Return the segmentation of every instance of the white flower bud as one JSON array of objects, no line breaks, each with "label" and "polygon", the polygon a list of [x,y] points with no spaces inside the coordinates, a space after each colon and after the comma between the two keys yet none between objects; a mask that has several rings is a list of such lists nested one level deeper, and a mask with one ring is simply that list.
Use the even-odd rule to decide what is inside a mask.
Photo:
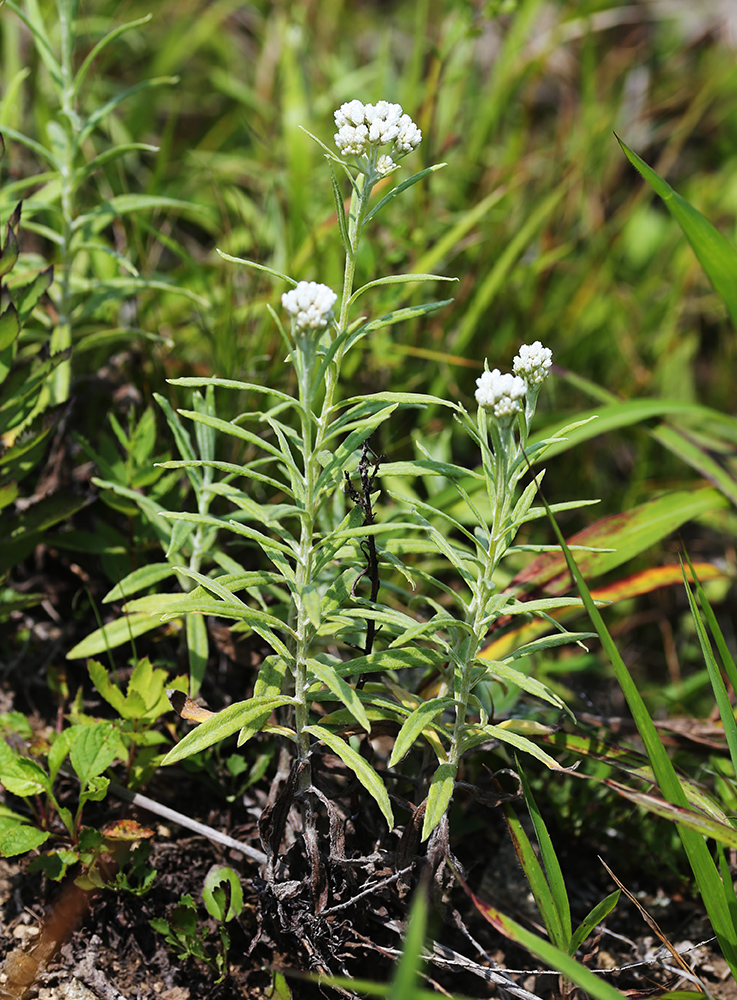
[{"label": "white flower bud", "polygon": [[282,304],[286,311],[293,317],[296,330],[300,332],[325,329],[333,318],[333,308],[338,296],[327,286],[322,283],[301,281],[290,291],[282,295]]},{"label": "white flower bud", "polygon": [[404,114],[400,120],[398,133],[394,141],[394,148],[395,152],[405,154],[415,149],[420,144],[422,136],[421,131],[408,115]]},{"label": "white flower bud", "polygon": [[476,399],[479,405],[487,409],[492,409],[496,418],[511,416],[520,410],[520,401],[526,394],[526,383],[521,377],[507,373],[502,375],[498,368],[491,371],[485,371],[477,381]]},{"label": "white flower bud", "polygon": [[382,155],[377,159],[376,172],[381,176],[385,176],[394,170],[397,166],[389,155]]},{"label": "white flower bud", "polygon": [[542,383],[548,375],[548,370],[552,363],[552,353],[550,349],[544,347],[540,341],[535,341],[532,345],[521,345],[518,355],[514,357],[513,370],[515,374],[524,378],[527,383],[534,385]]},{"label": "white flower bud", "polygon": [[346,124],[341,127],[334,137],[335,143],[340,153],[345,156],[351,155],[356,156],[362,156],[367,152],[369,144],[368,130],[366,125],[362,124],[354,127]]},{"label": "white flower bud", "polygon": [[[408,115],[403,113],[401,105],[384,101],[364,105],[358,99],[342,104],[334,113],[335,124],[338,130],[334,137],[337,148],[342,155],[364,156],[384,145],[391,143],[393,156],[402,156],[416,148],[421,140],[421,132]],[[381,175],[390,172],[385,163],[385,170],[378,170]]]}]

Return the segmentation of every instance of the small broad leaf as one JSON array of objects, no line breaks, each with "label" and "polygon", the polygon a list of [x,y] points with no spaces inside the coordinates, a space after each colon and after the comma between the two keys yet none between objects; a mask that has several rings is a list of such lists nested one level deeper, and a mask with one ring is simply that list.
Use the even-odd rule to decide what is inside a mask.
[{"label": "small broad leaf", "polygon": [[4,739],[0,739],[0,781],[7,791],[20,797],[27,797],[51,792],[51,785],[49,777],[42,767],[35,761],[23,756],[12,749]]},{"label": "small broad leaf", "polygon": [[354,773],[362,785],[376,801],[391,830],[394,825],[394,819],[388,794],[381,779],[375,770],[348,744],[338,736],[321,726],[314,725],[305,727],[305,731],[310,733],[318,739],[324,742]]},{"label": "small broad leaf", "polygon": [[110,679],[107,671],[103,665],[98,661],[90,659],[88,662],[88,671],[93,684],[100,695],[120,714],[122,714],[125,700],[123,693]]},{"label": "small broad leaf", "polygon": [[82,725],[74,727],[71,743],[70,760],[83,788],[95,778],[103,773],[116,759],[119,742],[119,731],[113,722],[101,722],[90,726]]},{"label": "small broad leaf", "polygon": [[210,915],[220,923],[228,922],[240,914],[243,908],[243,894],[241,884],[237,874],[231,866],[221,865],[212,865],[206,877],[202,893],[204,903]]},{"label": "small broad leaf", "polygon": [[21,822],[19,816],[17,821],[4,816],[0,820],[0,856],[7,857],[18,855],[37,848],[50,837],[50,833],[31,826]]}]

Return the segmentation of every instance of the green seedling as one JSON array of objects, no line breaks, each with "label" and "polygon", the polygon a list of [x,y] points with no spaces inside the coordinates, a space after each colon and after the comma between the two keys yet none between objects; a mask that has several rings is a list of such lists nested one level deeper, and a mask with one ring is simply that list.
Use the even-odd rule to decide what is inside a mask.
[{"label": "green seedling", "polygon": [[236,872],[228,866],[216,865],[208,873],[202,891],[202,897],[208,913],[217,925],[219,942],[212,942],[212,935],[198,920],[196,902],[190,894],[184,895],[167,919],[157,918],[149,921],[154,930],[163,935],[167,945],[180,960],[197,959],[205,964],[217,974],[216,982],[222,982],[228,975],[228,962],[231,940],[226,924],[240,915],[243,907],[242,889]]},{"label": "green seedling", "polygon": [[517,768],[522,784],[522,792],[535,833],[540,857],[536,853],[519,818],[510,803],[505,803],[503,807],[508,829],[517,855],[550,938],[554,945],[573,957],[592,930],[610,914],[619,900],[620,890],[615,890],[592,909],[573,931],[567,890],[555,849],[524,772],[517,761]]}]

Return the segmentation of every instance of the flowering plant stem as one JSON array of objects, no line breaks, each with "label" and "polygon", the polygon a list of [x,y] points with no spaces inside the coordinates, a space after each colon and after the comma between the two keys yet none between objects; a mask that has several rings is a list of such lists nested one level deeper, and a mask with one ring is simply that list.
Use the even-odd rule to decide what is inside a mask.
[{"label": "flowering plant stem", "polygon": [[[316,351],[314,337],[309,334],[296,336],[296,365],[298,374],[300,413],[304,462],[304,512],[302,517],[294,599],[294,627],[296,632],[294,673],[295,681],[295,720],[300,790],[305,793],[311,784],[311,769],[309,761],[310,735],[304,728],[308,725],[309,707],[307,693],[309,682],[307,661],[315,629],[306,606],[305,596],[314,584],[315,531],[320,502],[316,487],[320,470],[319,455],[323,450],[333,411],[343,352],[342,344],[336,351],[327,369],[324,394],[318,417],[314,406],[318,388],[314,382],[315,361],[319,356]],[[340,313],[333,336],[338,338],[347,330],[360,238],[367,213],[372,187],[361,174],[355,184],[351,200],[348,229],[350,242],[346,251]],[[313,813],[308,805],[308,816]]]}]

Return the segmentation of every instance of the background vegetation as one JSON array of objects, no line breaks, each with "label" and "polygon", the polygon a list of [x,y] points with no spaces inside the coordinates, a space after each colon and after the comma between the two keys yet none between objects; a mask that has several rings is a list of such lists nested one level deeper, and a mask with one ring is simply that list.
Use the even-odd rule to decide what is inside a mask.
[{"label": "background vegetation", "polygon": [[[40,13],[56,46],[63,43],[51,0],[0,9],[0,124],[5,140],[0,206],[3,228],[21,198],[20,257],[7,281],[21,289],[53,263],[55,284],[24,319],[14,364],[44,365],[44,347],[65,306],[70,316],[69,386],[33,404],[46,434],[6,504],[11,546],[0,559],[6,577],[0,607],[5,684],[23,713],[54,695],[61,711],[88,677],[83,664],[64,657],[108,613],[101,599],[124,575],[160,556],[161,539],[134,503],[94,487],[91,475],[145,492],[170,506],[186,500],[179,481],[151,465],[174,450],[154,393],[185,406],[167,379],[196,373],[281,385],[283,350],[268,311],[284,290],[265,274],[225,264],[214,247],[302,278],[340,286],[342,264],[335,213],[321,152],[299,126],[330,143],[333,110],[348,99],[399,101],[424,132],[415,169],[443,160],[449,164],[390,205],[359,263],[362,281],[395,270],[459,276],[450,307],[373,334],[344,392],[394,390],[436,393],[470,406],[484,358],[504,368],[521,343],[539,339],[553,350],[557,370],[540,400],[537,423],[551,427],[613,399],[691,401],[734,416],[737,348],[734,325],[673,218],[625,159],[614,132],[733,241],[737,243],[737,32],[729,6],[526,0],[516,2],[242,2],[238,0],[80,1],[73,63],[77,68],[99,38],[116,25],[154,15],[107,46],[92,63],[76,99],[84,115],[114,103],[79,148],[74,205],[67,205],[45,157],[64,122],[63,99],[16,9]],[[704,485],[704,471],[664,441],[662,419],[653,415],[586,440],[549,462],[544,491],[549,502],[598,497],[601,505],[559,517],[566,535],[661,495]],[[654,717],[709,717],[715,701],[684,590],[643,575],[642,591],[605,612],[606,622]],[[692,558],[715,568],[706,589],[733,650],[736,511],[726,504],[683,525],[680,532]],[[606,658],[576,649],[539,655],[533,670],[581,712],[609,719],[626,711]],[[391,462],[413,454],[416,435],[462,464],[464,444],[444,415],[433,408],[384,428],[379,444]],[[592,785],[560,781],[542,791],[559,824],[586,835]],[[736,437],[706,418],[677,424],[733,481],[737,475]],[[632,869],[663,861],[664,826],[622,807],[616,819],[644,846]],[[675,562],[682,540],[666,536],[596,584]],[[170,630],[145,649],[164,666],[182,667],[178,636]],[[223,644],[211,659],[210,702],[233,698],[232,682],[216,668]],[[682,760],[705,780],[730,769],[706,751]],[[81,218],[91,237],[71,250],[63,228]],[[87,175],[83,165],[124,144],[148,144],[106,161]],[[375,315],[398,306],[392,287],[378,291]],[[6,447],[22,441],[29,428],[2,426]],[[539,521],[528,540],[551,543],[550,528]],[[223,394],[221,416],[239,412],[237,397]],[[717,781],[725,810],[734,810],[734,791]]]}]

